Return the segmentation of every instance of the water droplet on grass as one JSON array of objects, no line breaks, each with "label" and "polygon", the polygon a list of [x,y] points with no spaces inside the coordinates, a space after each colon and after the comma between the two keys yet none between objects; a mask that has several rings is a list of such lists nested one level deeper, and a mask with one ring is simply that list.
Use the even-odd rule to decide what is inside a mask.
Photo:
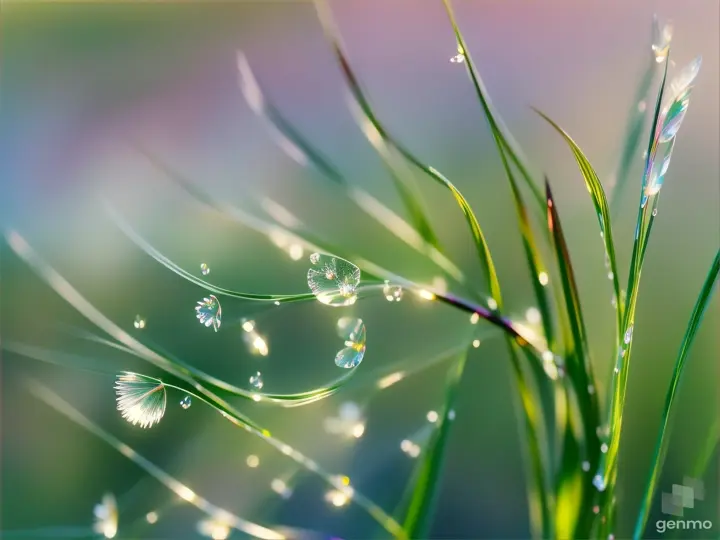
[{"label": "water droplet on grass", "polygon": [[627,329],[624,335],[624,342],[625,344],[629,344],[632,339],[633,333],[633,325],[630,325]]},{"label": "water droplet on grass", "polygon": [[137,314],[135,318],[133,324],[136,329],[144,329],[146,325],[146,321],[142,316],[138,315]]},{"label": "water droplet on grass", "polygon": [[661,63],[666,60],[669,52],[673,31],[673,27],[672,22],[668,21],[663,25],[661,25],[656,15],[654,16],[653,25],[652,46],[651,46],[657,63]]},{"label": "water droplet on grass", "polygon": [[605,443],[603,443],[600,449],[603,454],[608,452],[608,445]]},{"label": "water droplet on grass", "polygon": [[388,302],[392,302],[394,301],[399,302],[402,298],[403,294],[403,290],[401,286],[395,285],[391,285],[389,281],[386,280],[383,289],[383,294]]},{"label": "water droplet on grass", "polygon": [[658,210],[657,208],[654,208],[652,212],[652,216],[654,217],[657,216]]},{"label": "water droplet on grass", "polygon": [[344,340],[345,344],[344,348],[337,352],[335,362],[338,367],[349,369],[358,366],[361,362],[364,356],[366,348],[366,330],[365,325],[361,319],[346,317],[341,317],[337,323],[337,332],[340,338]]},{"label": "water droplet on grass", "polygon": [[257,373],[249,378],[249,382],[252,387],[258,390],[262,389],[264,385],[264,381],[263,381],[261,372],[258,371]]},{"label": "water droplet on grass", "polygon": [[592,510],[594,514],[598,514],[600,511],[600,507],[598,505],[594,505]]},{"label": "water droplet on grass", "polygon": [[493,298],[488,298],[487,303],[488,307],[492,310],[496,310],[498,306],[497,301]]},{"label": "water droplet on grass", "polygon": [[547,285],[549,281],[549,277],[547,273],[545,272],[540,272],[538,275],[538,279],[539,283],[543,286]]},{"label": "water droplet on grass", "polygon": [[456,54],[456,55],[450,58],[450,62],[453,63],[462,63],[465,61],[465,57],[464,54]]},{"label": "water droplet on grass", "polygon": [[206,263],[202,263],[200,266],[200,268],[202,275],[206,276],[207,275],[210,273],[210,268]]},{"label": "water droplet on grass", "polygon": [[221,319],[222,315],[220,303],[218,299],[213,295],[211,295],[198,302],[195,308],[196,312],[196,316],[200,323],[207,327],[212,326],[216,332],[217,332],[221,324]]},{"label": "water droplet on grass", "polygon": [[190,396],[186,395],[180,402],[181,407],[184,409],[189,409],[192,404],[192,400]]},{"label": "water droplet on grass", "polygon": [[588,472],[590,469],[590,465],[589,461],[583,461],[581,465],[581,467],[584,472]]},{"label": "water droplet on grass", "polygon": [[474,348],[479,348],[481,344],[481,341],[478,339],[474,339],[476,340],[473,340],[472,344]]},{"label": "water droplet on grass", "polygon": [[605,482],[602,476],[598,474],[593,479],[593,486],[599,491],[604,491],[606,487]]},{"label": "water droplet on grass", "polygon": [[357,298],[356,289],[360,281],[361,272],[357,266],[342,258],[314,253],[309,257],[313,267],[308,270],[307,279],[309,288],[321,303],[333,306],[346,306],[354,303]]}]

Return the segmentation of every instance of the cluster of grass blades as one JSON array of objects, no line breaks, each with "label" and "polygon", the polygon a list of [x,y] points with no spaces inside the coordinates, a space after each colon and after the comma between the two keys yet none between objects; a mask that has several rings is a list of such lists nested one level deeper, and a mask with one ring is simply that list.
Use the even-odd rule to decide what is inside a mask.
[{"label": "cluster of grass blades", "polygon": [[[697,59],[666,85],[671,32],[658,30],[653,46],[654,55],[637,93],[646,96],[658,64],[665,64],[653,116],[641,188],[637,225],[625,296],[622,288],[610,215],[628,181],[631,158],[641,137],[643,113],[630,124],[611,203],[590,161],[573,138],[545,113],[536,111],[563,139],[573,154],[595,209],[614,299],[614,370],[608,396],[599,396],[576,278],[557,205],[547,177],[542,184],[533,176],[522,152],[493,106],[448,0],[443,0],[467,73],[478,98],[478,111],[487,121],[511,192],[528,271],[541,319],[543,338],[531,339],[504,311],[501,283],[493,262],[491,248],[473,208],[454,183],[395,139],[372,108],[369,92],[361,86],[325,0],[315,0],[318,16],[351,95],[350,107],[363,133],[382,159],[405,207],[409,223],[347,180],[282,114],[261,90],[245,55],[237,53],[240,87],[250,107],[265,120],[280,145],[300,163],[315,167],[365,212],[401,240],[434,262],[460,289],[470,288],[470,299],[443,291],[431,290],[326,241],[322,236],[299,225],[293,229],[250,215],[212,197],[143,148],[139,150],[175,184],[196,200],[267,236],[279,232],[296,240],[308,250],[325,253],[356,263],[363,273],[363,284],[357,288],[360,298],[390,282],[434,301],[448,304],[490,324],[506,341],[514,380],[526,471],[531,533],[534,538],[612,538],[614,534],[618,459],[640,277],[662,185],[700,63]],[[307,457],[286,445],[226,401],[235,397],[284,406],[300,406],[326,398],[348,385],[355,369],[325,386],[295,394],[266,394],[248,391],[197,369],[159,347],[132,337],[94,307],[30,247],[20,234],[12,230],[5,235],[11,249],[67,301],[112,339],[89,334],[83,337],[136,356],[166,373],[169,381],[154,379],[163,388],[178,388],[210,406],[233,423],[281,450],[303,468],[334,484],[336,478]],[[395,517],[355,490],[352,498],[395,538],[429,538],[444,452],[452,424],[448,419],[463,375],[471,339],[437,360],[453,359],[437,424],[417,463],[406,498]],[[485,293],[479,291],[445,255],[415,185],[417,172],[448,190],[464,215],[483,271]],[[669,386],[660,431],[633,537],[642,537],[653,501],[669,435],[669,420],[690,349],[720,272],[720,254],[714,260],[689,321]],[[214,285],[180,267],[135,231],[112,206],[106,204],[109,216],[130,241],[168,269],[207,292],[254,302],[281,304],[316,300],[313,293],[262,294],[234,291]],[[173,490],[180,484],[49,392],[35,384],[33,393],[116,448]],[[87,368],[90,362],[56,355],[26,344],[6,343],[4,348],[29,357]],[[281,532],[232,516],[234,527],[256,538],[285,538]],[[697,467],[704,469],[719,433],[715,427]],[[219,509],[193,493],[201,510],[216,514]],[[543,261],[542,244],[553,254],[553,261]]]}]

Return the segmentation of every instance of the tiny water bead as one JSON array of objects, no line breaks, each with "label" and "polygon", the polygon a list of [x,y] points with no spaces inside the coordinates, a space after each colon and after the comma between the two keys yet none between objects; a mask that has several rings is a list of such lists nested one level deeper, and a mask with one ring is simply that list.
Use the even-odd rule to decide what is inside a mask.
[{"label": "tiny water bead", "polygon": [[602,476],[598,474],[594,477],[592,482],[594,487],[599,491],[601,491],[601,492],[605,490],[606,486],[605,482]]},{"label": "tiny water bead", "polygon": [[256,455],[249,455],[246,459],[246,463],[248,467],[252,468],[256,468],[260,465],[260,460],[258,456]]},{"label": "tiny water bead", "polygon": [[249,378],[249,382],[252,387],[258,390],[262,389],[264,385],[264,383],[261,372],[257,371],[255,375],[254,375]]},{"label": "tiny water bead", "polygon": [[140,315],[136,315],[135,319],[133,324],[136,329],[144,329],[146,325],[146,320]]},{"label": "tiny water bead", "polygon": [[539,324],[541,321],[541,314],[539,310],[535,307],[531,307],[526,310],[525,316],[527,321],[531,324]]},{"label": "tiny water bead", "polygon": [[433,410],[432,410],[427,413],[426,417],[428,421],[428,422],[433,423],[437,422],[439,416],[437,412]]},{"label": "tiny water bead", "polygon": [[335,364],[339,367],[348,369],[356,367],[360,364],[364,356],[366,349],[366,330],[365,325],[361,319],[346,317],[341,317],[337,323],[337,332],[340,338],[344,340],[345,347],[336,353]]},{"label": "tiny water bead", "polygon": [[655,208],[652,211],[652,216],[655,217],[657,216],[658,210],[659,209]]},{"label": "tiny water bead", "polygon": [[222,314],[220,302],[214,295],[211,295],[198,302],[195,308],[196,312],[196,316],[200,323],[207,327],[212,326],[215,331],[217,332],[221,324],[221,320]]},{"label": "tiny water bead", "polygon": [[541,285],[542,286],[546,286],[549,282],[549,275],[545,272],[540,272],[538,275],[538,280]]},{"label": "tiny water bead", "polygon": [[186,395],[180,402],[180,404],[182,408],[187,410],[192,404],[192,400],[190,396]]},{"label": "tiny water bead", "polygon": [[317,253],[312,253],[309,258],[313,268],[308,269],[307,280],[309,288],[321,303],[332,306],[345,306],[353,304],[357,299],[356,289],[360,282],[361,272],[357,266],[341,258]]},{"label": "tiny water bead", "polygon": [[671,21],[667,21],[664,25],[661,25],[656,15],[653,21],[652,49],[657,63],[661,63],[667,59],[669,53],[670,45],[673,33],[673,25]]},{"label": "tiny water bead", "polygon": [[243,333],[242,338],[248,349],[251,354],[263,356],[268,356],[269,352],[269,347],[266,339],[255,330],[256,326],[255,322],[251,320],[243,319],[242,324]]},{"label": "tiny water bead", "polygon": [[607,453],[608,449],[608,445],[605,443],[603,443],[600,449],[603,454]]},{"label": "tiny water bead", "polygon": [[[627,329],[624,335],[624,342],[625,344],[629,344],[632,339],[633,333],[633,325],[630,325]],[[621,354],[622,357],[625,354]]]},{"label": "tiny water bead", "polygon": [[477,339],[475,339],[474,341],[473,339],[472,346],[475,348],[479,348],[481,344],[481,340]]},{"label": "tiny water bead", "polygon": [[402,298],[403,294],[403,290],[401,286],[395,285],[391,285],[389,281],[386,280],[383,287],[383,294],[388,302],[399,302]]},{"label": "tiny water bead", "polygon": [[493,298],[488,298],[487,303],[488,307],[492,310],[496,310],[498,307],[497,301]]},{"label": "tiny water bead", "polygon": [[457,54],[450,58],[450,62],[453,63],[463,63],[465,60],[465,56],[463,47],[459,44],[457,47]]},{"label": "tiny water bead", "polygon": [[584,472],[588,472],[590,469],[590,465],[589,461],[583,461],[581,465],[581,467]]},{"label": "tiny water bead", "polygon": [[207,263],[203,263],[200,265],[200,269],[203,276],[205,276],[209,274],[210,272],[210,268]]}]

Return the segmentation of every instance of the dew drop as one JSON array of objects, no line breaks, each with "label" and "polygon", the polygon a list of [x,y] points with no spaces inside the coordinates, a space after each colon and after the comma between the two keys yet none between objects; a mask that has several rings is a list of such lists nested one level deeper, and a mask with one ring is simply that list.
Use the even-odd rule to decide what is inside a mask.
[{"label": "dew drop", "polygon": [[202,263],[200,266],[200,268],[202,275],[206,276],[207,275],[210,273],[210,268],[206,263]]},{"label": "dew drop", "polygon": [[609,268],[611,263],[609,255],[607,251],[605,251],[604,258],[604,263],[606,268]]},{"label": "dew drop", "polygon": [[607,276],[609,280],[613,280],[614,276],[614,274],[611,270],[610,272],[608,272]]},{"label": "dew drop", "polygon": [[465,56],[462,54],[458,54],[450,58],[450,62],[453,63],[463,63],[465,59]]},{"label": "dew drop", "polygon": [[638,111],[640,112],[644,112],[646,109],[646,102],[644,101],[640,101],[638,104]]},{"label": "dew drop", "polygon": [[198,302],[195,308],[196,312],[196,316],[200,323],[207,327],[212,326],[216,332],[217,332],[221,324],[221,319],[222,315],[220,303],[218,299],[213,295],[211,295]]},{"label": "dew drop", "polygon": [[476,324],[479,322],[480,316],[477,312],[476,312],[471,315],[470,320],[471,324]]},{"label": "dew drop", "polygon": [[658,210],[659,209],[655,208],[652,211],[652,215],[653,217],[657,216]]},{"label": "dew drop", "polygon": [[584,472],[588,472],[590,469],[590,465],[589,461],[583,461],[581,465],[581,467]]},{"label": "dew drop", "polygon": [[187,410],[192,404],[192,400],[190,396],[186,395],[180,402],[180,404],[182,408]]},{"label": "dew drop", "polygon": [[592,482],[594,487],[599,491],[604,491],[606,487],[605,482],[602,476],[598,474],[594,477]]},{"label": "dew drop", "polygon": [[617,308],[617,298],[614,293],[611,299],[611,304],[613,308]]},{"label": "dew drop", "polygon": [[633,333],[633,325],[630,325],[627,329],[624,335],[624,342],[625,344],[629,344],[632,339]]},{"label": "dew drop", "polygon": [[543,286],[547,285],[549,281],[549,277],[547,273],[545,272],[540,272],[538,275],[538,279],[539,283]]},{"label": "dew drop", "polygon": [[388,302],[399,302],[402,298],[403,294],[403,290],[401,286],[395,285],[391,285],[389,281],[386,280],[383,287],[383,294]]},{"label": "dew drop", "polygon": [[436,421],[440,418],[437,412],[433,410],[432,410],[427,413],[426,417],[428,422],[433,423],[438,422]]},{"label": "dew drop", "polygon": [[652,50],[655,56],[656,63],[661,63],[667,59],[669,52],[673,31],[673,24],[669,21],[661,26],[657,17],[655,15],[653,23]]},{"label": "dew drop", "polygon": [[345,347],[338,351],[335,357],[336,366],[348,369],[356,367],[360,364],[364,356],[366,348],[366,330],[365,325],[361,319],[348,317],[341,317],[337,323],[337,332],[339,337],[344,340]]},{"label": "dew drop", "polygon": [[594,505],[592,510],[594,514],[598,514],[600,511],[600,507],[598,505]]},{"label": "dew drop", "polygon": [[252,387],[258,390],[262,389],[264,385],[264,381],[263,381],[261,372],[258,371],[257,373],[249,378],[249,382]]},{"label": "dew drop", "polygon": [[536,307],[532,307],[527,309],[525,314],[527,321],[531,324],[539,324],[541,321],[541,313]]},{"label": "dew drop", "polygon": [[605,443],[603,443],[600,449],[603,454],[607,453],[608,449],[608,445]]},{"label": "dew drop", "polygon": [[314,267],[309,269],[307,275],[307,282],[310,289],[321,303],[332,306],[345,306],[353,304],[357,300],[356,290],[360,280],[361,272],[357,266],[342,258],[314,253],[309,258]]},{"label": "dew drop", "polygon": [[595,393],[595,389],[593,385],[588,385],[587,390],[589,395],[593,395]]},{"label": "dew drop", "polygon": [[271,481],[271,489],[280,496],[284,499],[289,498],[292,494],[292,490],[288,487],[284,481],[278,478],[276,478]]},{"label": "dew drop", "polygon": [[136,315],[135,319],[133,324],[136,329],[144,329],[146,325],[146,320],[140,315]]},{"label": "dew drop", "polygon": [[474,348],[479,348],[481,344],[481,340],[477,339],[473,340],[472,344]]},{"label": "dew drop", "polygon": [[497,301],[493,298],[488,298],[487,302],[488,306],[491,310],[496,310],[498,306]]},{"label": "dew drop", "polygon": [[455,419],[456,415],[454,409],[450,409],[447,414],[447,416],[448,420],[452,421]]},{"label": "dew drop", "polygon": [[258,456],[256,455],[252,454],[247,456],[246,461],[247,466],[251,468],[256,468],[260,465],[260,460]]}]

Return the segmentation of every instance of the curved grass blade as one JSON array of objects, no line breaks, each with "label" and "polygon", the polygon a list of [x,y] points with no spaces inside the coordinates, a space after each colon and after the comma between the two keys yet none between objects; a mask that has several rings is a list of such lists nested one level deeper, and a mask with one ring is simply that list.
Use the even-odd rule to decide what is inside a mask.
[{"label": "curved grass blade", "polygon": [[413,214],[418,214],[414,229],[399,216],[360,188],[351,185],[334,166],[315,149],[266,97],[254,74],[246,57],[242,52],[238,52],[238,65],[240,85],[247,102],[257,115],[268,123],[270,128],[280,140],[280,146],[287,149],[287,144],[282,144],[289,141],[292,148],[298,148],[305,156],[308,162],[334,182],[343,186],[351,199],[358,207],[408,245],[417,251],[426,254],[441,268],[461,284],[465,278],[459,268],[440,252],[436,238],[426,221],[421,207],[412,200],[413,194],[405,194],[404,185],[400,194],[406,204]]},{"label": "curved grass blade", "polygon": [[583,501],[587,494],[587,483],[583,483],[583,474],[580,467],[581,455],[580,446],[574,431],[574,414],[568,392],[564,392],[566,416],[564,425],[561,429],[563,434],[563,450],[558,474],[555,483],[555,534],[557,538],[580,538],[584,536],[577,534],[577,529],[580,513],[583,507]]},{"label": "curved grass blade", "polygon": [[[384,159],[392,170],[402,169],[405,165],[400,158],[404,156],[442,185],[450,190],[464,214],[471,230],[479,256],[481,265],[485,272],[492,298],[497,302],[498,308],[503,304],[496,273],[489,249],[479,224],[468,202],[457,188],[446,178],[431,167],[424,165],[401,148],[382,125],[373,111],[344,53],[328,7],[324,0],[314,0],[317,11],[327,37],[330,42],[352,96],[352,107],[359,119],[363,132]],[[396,175],[399,179],[404,176]]]},{"label": "curved grass blade", "polygon": [[671,381],[667,393],[660,426],[649,475],[639,513],[637,518],[633,536],[635,540],[640,539],[644,531],[651,507],[657,484],[664,461],[671,428],[670,423],[670,416],[689,352],[715,287],[720,269],[720,251],[718,251],[698,297],[688,324],[675,365]]},{"label": "curved grass blade", "polygon": [[90,420],[48,388],[36,381],[30,380],[28,384],[29,390],[34,396],[111,446],[155,478],[178,496],[210,516],[222,516],[224,523],[238,530],[255,538],[270,540],[284,540],[285,536],[273,530],[244,519],[228,511],[213,504],[193,491],[131,448]]},{"label": "curved grass blade", "polygon": [[534,109],[538,114],[560,133],[570,147],[581,171],[595,208],[606,253],[608,258],[610,271],[612,275],[613,290],[616,298],[616,344],[618,344],[622,325],[622,308],[615,250],[610,217],[610,211],[602,185],[594,169],[580,148],[569,135],[559,125],[538,109]]},{"label": "curved grass blade", "polygon": [[[333,476],[321,468],[317,463],[295,450],[291,450],[289,454],[284,450],[290,447],[278,439],[272,437],[271,433],[235,409],[226,401],[191,377],[182,367],[174,364],[134,338],[106,317],[42,259],[17,232],[11,231],[5,235],[9,246],[22,259],[61,297],[65,300],[81,314],[121,344],[137,353],[145,360],[175,377],[198,392],[197,396],[235,425],[242,428],[265,441],[288,456],[302,466],[318,475],[331,485],[336,485]],[[404,534],[400,525],[378,506],[366,497],[355,490],[353,499],[393,536],[402,538]]]},{"label": "curved grass blade", "polygon": [[460,50],[465,58],[468,73],[472,81],[499,150],[504,147],[513,163],[517,167],[531,192],[540,212],[545,213],[545,201],[541,191],[533,181],[519,146],[491,103],[488,92],[472,59],[466,43],[457,23],[449,0],[443,0],[444,5]]},{"label": "curved grass blade", "polygon": [[442,469],[444,451],[452,422],[448,415],[454,403],[467,359],[468,352],[466,350],[460,354],[448,375],[443,405],[440,411],[438,427],[434,431],[424,451],[414,474],[415,479],[413,493],[403,525],[404,530],[409,538],[429,538],[429,531],[432,521],[434,505],[439,484],[439,479]]},{"label": "curved grass blade", "polygon": [[591,464],[596,464],[599,452],[596,429],[599,424],[598,404],[595,394],[589,394],[587,389],[591,386],[596,387],[579,296],[569,253],[561,225],[556,205],[549,184],[546,178],[548,227],[553,239],[561,281],[571,338],[566,345],[570,348],[566,351],[567,359],[567,371],[576,393],[580,409],[588,452],[588,458]]}]

